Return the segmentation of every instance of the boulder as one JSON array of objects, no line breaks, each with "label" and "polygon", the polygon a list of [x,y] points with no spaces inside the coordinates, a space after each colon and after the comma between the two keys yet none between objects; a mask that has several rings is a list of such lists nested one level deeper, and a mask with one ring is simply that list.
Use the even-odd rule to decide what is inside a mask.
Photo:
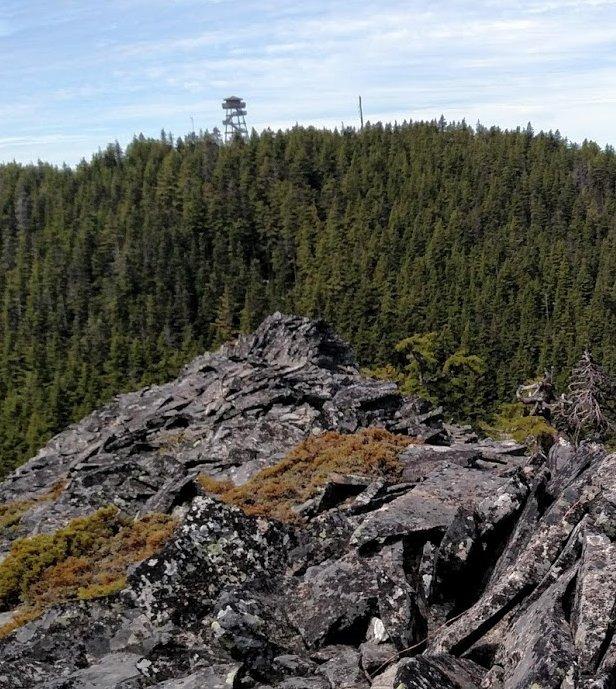
[{"label": "boulder", "polygon": [[[352,543],[358,547],[367,546],[373,543],[384,543],[394,538],[411,537],[424,541],[438,534],[442,535],[453,521],[460,507],[472,509],[485,498],[492,495],[507,483],[507,478],[489,470],[477,469],[466,466],[466,456],[463,465],[446,460],[436,462],[423,480],[410,490],[369,515],[357,529],[352,537]],[[428,453],[432,452],[432,448],[422,447],[421,449]]]},{"label": "boulder", "polygon": [[418,606],[417,594],[406,579],[404,568],[404,554],[402,544],[398,543],[382,549],[377,555],[364,557],[354,550],[339,559],[322,563],[307,570],[302,581],[290,590],[288,596],[290,601],[289,612],[292,620],[308,647],[317,647],[327,642],[354,643],[358,644],[365,640],[372,618],[377,617],[381,620],[387,636],[400,646],[414,642],[425,633],[425,621]]},{"label": "boulder", "polygon": [[136,680],[141,676],[137,668],[138,655],[127,653],[117,653],[104,656],[100,661],[86,668],[77,671],[65,678],[45,683],[41,689],[123,689],[129,680]]},{"label": "boulder", "polygon": [[237,678],[240,665],[230,664],[204,668],[185,677],[170,679],[154,685],[150,685],[151,689],[233,689],[238,685]]},{"label": "boulder", "polygon": [[170,621],[176,624],[185,619],[199,619],[207,613],[223,588],[239,584],[256,588],[282,572],[291,540],[286,529],[274,523],[261,519],[250,519],[240,510],[207,497],[196,497],[181,526],[159,554],[148,559],[133,570],[129,577],[129,586],[138,606],[158,625]]},{"label": "boulder", "polygon": [[396,649],[392,644],[386,643],[377,643],[369,641],[361,644],[360,649],[361,661],[361,666],[368,676],[372,677],[378,674],[389,664],[395,661],[397,657]]},{"label": "boulder", "polygon": [[326,678],[330,687],[335,687],[338,689],[364,689],[369,687],[369,683],[365,675],[360,666],[360,653],[353,647],[340,645],[327,649],[329,657],[319,666],[317,672]]},{"label": "boulder", "polygon": [[373,680],[372,689],[426,689],[479,689],[484,673],[483,669],[471,662],[446,655],[435,655],[437,656],[408,658],[400,661]]}]

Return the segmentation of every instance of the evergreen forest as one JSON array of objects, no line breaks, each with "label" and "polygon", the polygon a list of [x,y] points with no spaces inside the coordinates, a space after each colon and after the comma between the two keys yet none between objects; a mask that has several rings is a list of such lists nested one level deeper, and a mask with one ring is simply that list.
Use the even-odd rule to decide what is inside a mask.
[{"label": "evergreen forest", "polygon": [[616,154],[591,142],[573,146],[557,133],[533,133],[531,128],[509,131],[440,122],[366,126],[363,130],[329,131],[298,127],[286,132],[254,134],[247,140],[220,147],[207,134],[175,139],[163,132],[159,139],[136,138],[124,151],[116,143],[75,167],[0,165],[0,475],[34,454],[46,439],[118,393],[171,378],[191,357],[253,328],[273,310],[323,317],[353,346],[362,365],[394,373],[413,369],[418,375],[414,390],[431,393],[454,413],[471,417],[512,398],[518,384],[552,368],[561,383],[586,347],[608,371],[616,372]]}]

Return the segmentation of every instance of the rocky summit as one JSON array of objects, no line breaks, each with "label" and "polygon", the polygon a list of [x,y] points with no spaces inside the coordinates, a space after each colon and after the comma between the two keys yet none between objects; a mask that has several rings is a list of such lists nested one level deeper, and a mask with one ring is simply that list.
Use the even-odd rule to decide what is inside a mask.
[{"label": "rocky summit", "polygon": [[[393,383],[362,377],[347,346],[322,323],[274,314],[254,334],[194,360],[174,382],[122,396],[59,435],[0,485],[0,502],[13,517],[0,531],[1,567],[20,556],[34,578],[37,562],[23,559],[31,543],[56,544],[54,534],[62,534],[62,553],[74,545],[70,524],[85,524],[96,511],[114,504],[127,525],[155,514],[173,516],[175,526],[156,551],[129,566],[120,588],[108,595],[74,596],[42,606],[19,623],[20,600],[1,595],[16,583],[0,571],[0,623],[10,627],[0,642],[0,687],[10,689],[267,689],[607,689],[616,686],[616,456],[598,445],[572,446],[558,439],[547,456],[508,441],[479,440],[470,430],[444,424],[440,411],[417,399],[404,397]],[[405,441],[399,443],[399,473],[392,477],[333,472],[313,496],[292,508],[298,519],[282,521],[248,513],[208,485],[252,486],[256,477],[275,477],[282,460],[302,442],[330,430],[346,436],[374,426]]]}]

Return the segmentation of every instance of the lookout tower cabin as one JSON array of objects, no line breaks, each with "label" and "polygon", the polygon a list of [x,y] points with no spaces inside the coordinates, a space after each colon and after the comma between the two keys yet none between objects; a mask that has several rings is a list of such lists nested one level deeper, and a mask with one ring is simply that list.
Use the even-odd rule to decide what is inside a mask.
[{"label": "lookout tower cabin", "polygon": [[239,137],[245,140],[248,136],[248,132],[245,117],[247,113],[246,106],[246,102],[242,99],[236,96],[232,96],[227,98],[223,101],[222,106],[226,114],[223,124],[225,127],[225,144]]}]

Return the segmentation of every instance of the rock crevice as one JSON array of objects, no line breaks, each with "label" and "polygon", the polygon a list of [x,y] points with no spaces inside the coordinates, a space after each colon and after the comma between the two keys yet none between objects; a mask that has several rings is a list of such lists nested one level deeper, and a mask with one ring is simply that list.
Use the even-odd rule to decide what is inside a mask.
[{"label": "rock crevice", "polygon": [[[11,689],[196,689],[202,687],[308,689],[529,689],[610,689],[616,675],[616,456],[597,446],[574,448],[560,440],[547,457],[529,455],[513,442],[480,441],[468,430],[443,424],[442,416],[420,400],[403,398],[394,384],[362,377],[348,348],[322,323],[275,313],[254,334],[193,361],[174,382],[122,396],[58,436],[0,486],[0,501],[25,504],[20,520],[0,534],[6,552],[14,539],[57,529],[72,519],[112,503],[132,517],[154,511],[174,513],[180,524],[161,551],[130,569],[125,589],[111,597],[58,604],[0,641],[0,687]],[[299,442],[324,431],[352,433],[374,425],[415,439],[399,456],[402,470],[398,479],[332,475],[318,496],[297,508],[302,524],[285,524],[264,517],[254,518],[206,493],[195,479],[201,473],[242,484],[263,468],[275,465]],[[40,501],[62,479],[65,490]]]}]

